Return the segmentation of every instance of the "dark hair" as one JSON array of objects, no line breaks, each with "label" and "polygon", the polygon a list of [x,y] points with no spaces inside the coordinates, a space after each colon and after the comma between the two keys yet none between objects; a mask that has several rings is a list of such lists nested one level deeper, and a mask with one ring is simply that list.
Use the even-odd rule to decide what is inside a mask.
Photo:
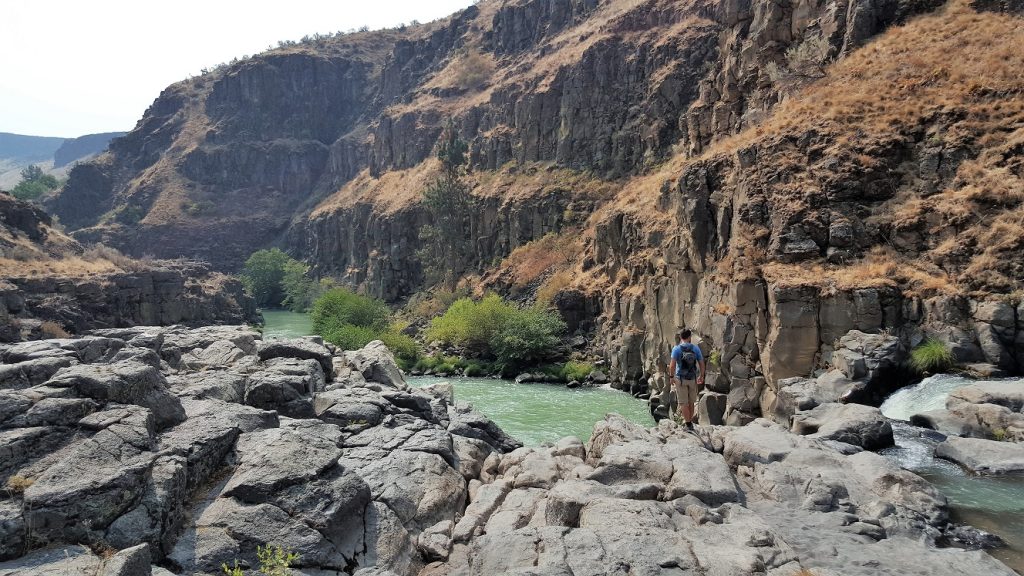
[{"label": "dark hair", "polygon": [[692,333],[690,329],[682,329],[678,334],[678,339],[681,340],[686,340],[691,338]]}]

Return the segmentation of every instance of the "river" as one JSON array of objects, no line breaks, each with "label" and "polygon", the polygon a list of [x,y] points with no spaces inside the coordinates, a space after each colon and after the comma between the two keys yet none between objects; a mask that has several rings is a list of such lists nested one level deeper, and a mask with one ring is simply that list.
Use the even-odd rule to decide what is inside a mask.
[{"label": "river", "polygon": [[[536,445],[546,442],[553,442],[566,436],[576,436],[585,441],[589,438],[594,423],[604,418],[605,414],[615,412],[645,427],[655,425],[646,403],[627,394],[607,387],[569,389],[562,385],[533,383],[517,385],[514,381],[485,378],[450,378],[445,380],[454,385],[456,401],[469,403],[494,421],[509,434],[528,445]],[[265,322],[263,333],[266,339],[297,337],[312,334],[312,323],[308,315],[280,310],[264,310],[263,314]],[[410,377],[410,385],[420,387],[443,380],[433,377]]]},{"label": "river", "polygon": [[944,493],[950,502],[953,519],[998,535],[1008,544],[1004,547],[989,552],[1019,573],[1024,573],[1024,476],[981,476],[970,474],[951,462],[934,458],[934,450],[937,443],[930,434],[905,422],[913,414],[944,407],[950,392],[975,381],[958,376],[948,375],[935,375],[916,385],[904,388],[891,395],[881,406],[884,415],[895,420],[894,427],[896,447],[884,450],[883,454],[896,460],[901,466],[922,476]]}]

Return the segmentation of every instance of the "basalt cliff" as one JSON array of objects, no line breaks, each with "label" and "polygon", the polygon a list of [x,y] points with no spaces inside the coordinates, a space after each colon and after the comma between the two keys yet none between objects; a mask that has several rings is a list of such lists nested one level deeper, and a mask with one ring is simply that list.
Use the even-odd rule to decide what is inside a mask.
[{"label": "basalt cliff", "polygon": [[252,299],[244,293],[238,280],[210,269],[209,265],[183,260],[164,261],[132,259],[106,247],[84,247],[61,231],[47,214],[35,206],[0,191],[0,342],[45,338],[65,337],[92,329],[144,325],[240,323],[261,321]]},{"label": "basalt cliff", "polygon": [[[665,404],[662,362],[677,327],[692,326],[715,361],[714,392],[702,407],[711,422],[746,423],[759,416],[790,413],[786,399],[809,386],[872,397],[898,356],[927,338],[943,340],[962,362],[986,371],[1020,372],[1024,364],[1024,207],[1024,53],[1024,24],[1018,2],[856,0],[752,2],[730,0],[490,0],[431,24],[323,38],[269,51],[166,88],[131,133],[113,142],[107,154],[73,169],[68,185],[46,204],[79,239],[105,242],[134,255],[198,256],[231,271],[259,246],[282,245],[325,275],[394,302],[427,288],[418,255],[419,231],[431,218],[420,202],[422,189],[439,170],[432,151],[449,120],[468,143],[475,208],[468,220],[472,284],[530,298],[540,287],[605,361],[616,384]],[[885,333],[889,353],[880,354],[871,338]]]}]

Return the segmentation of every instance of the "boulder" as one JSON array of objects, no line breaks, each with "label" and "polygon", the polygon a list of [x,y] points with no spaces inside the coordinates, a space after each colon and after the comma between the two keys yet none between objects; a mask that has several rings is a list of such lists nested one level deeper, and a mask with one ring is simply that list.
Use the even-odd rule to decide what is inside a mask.
[{"label": "boulder", "polygon": [[307,338],[296,338],[294,339],[276,339],[259,343],[257,350],[259,358],[264,361],[275,358],[291,358],[317,361],[320,365],[327,380],[330,381],[333,377],[332,353],[321,343]]},{"label": "boulder", "polygon": [[154,367],[132,361],[123,361],[106,365],[99,364],[79,365],[61,369],[46,383],[47,387],[72,388],[79,394],[103,402],[112,402],[137,405],[149,409],[152,413],[158,427],[163,428],[179,423],[185,419],[185,414],[179,400],[169,392],[165,377]]},{"label": "boulder", "polygon": [[963,438],[950,436],[936,447],[935,453],[937,457],[952,461],[975,473],[984,474],[1003,474],[1024,472],[1024,445],[1018,443],[1006,442],[976,438]]},{"label": "boulder", "polygon": [[94,541],[114,520],[134,506],[144,492],[151,465],[156,458],[154,418],[149,410],[135,405],[94,413],[81,421],[84,428],[98,430],[95,434],[68,447],[61,458],[48,467],[24,492],[25,520],[29,531],[38,542],[59,542]]},{"label": "boulder", "polygon": [[448,413],[449,419],[448,432],[452,434],[480,440],[486,443],[494,449],[500,452],[510,452],[520,447],[522,443],[508,435],[492,421],[480,413],[473,410],[468,405],[448,406]]},{"label": "boulder", "polygon": [[830,440],[850,444],[871,450],[892,446],[894,442],[891,424],[881,413],[878,408],[856,404],[826,403],[807,411],[798,412],[793,418],[792,432],[822,440]]},{"label": "boulder", "polygon": [[372,341],[361,350],[344,352],[344,357],[347,365],[354,371],[359,374],[367,381],[371,381],[381,386],[403,390],[407,390],[408,386],[394,359],[393,353],[380,341]]}]

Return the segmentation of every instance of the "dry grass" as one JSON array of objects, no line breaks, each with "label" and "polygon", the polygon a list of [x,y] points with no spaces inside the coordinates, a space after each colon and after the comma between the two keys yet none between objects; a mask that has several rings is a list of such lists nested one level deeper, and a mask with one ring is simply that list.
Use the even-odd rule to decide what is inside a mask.
[{"label": "dry grass", "polygon": [[66,331],[63,327],[55,322],[49,321],[43,321],[40,326],[41,333],[47,338],[57,338],[62,339],[71,337],[71,334]]},{"label": "dry grass", "polygon": [[7,480],[5,486],[7,491],[12,494],[22,494],[30,487],[34,484],[34,480],[20,475],[12,475]]},{"label": "dry grass", "polygon": [[956,293],[958,288],[953,278],[936,267],[902,256],[890,248],[876,247],[863,258],[848,265],[842,265],[770,262],[760,267],[764,278],[776,285],[786,287],[809,286],[817,287],[826,296],[837,292],[871,288],[900,288],[907,296],[930,296]]},{"label": "dry grass", "polygon": [[515,280],[515,285],[524,286],[533,282],[553,269],[563,269],[571,264],[580,251],[578,240],[578,230],[567,230],[559,234],[548,234],[541,238],[528,243],[514,250],[502,263],[499,268],[511,275]]},{"label": "dry grass", "polygon": [[570,269],[564,269],[554,273],[545,280],[537,290],[535,296],[536,302],[542,304],[550,304],[557,294],[574,285],[575,272]]}]

